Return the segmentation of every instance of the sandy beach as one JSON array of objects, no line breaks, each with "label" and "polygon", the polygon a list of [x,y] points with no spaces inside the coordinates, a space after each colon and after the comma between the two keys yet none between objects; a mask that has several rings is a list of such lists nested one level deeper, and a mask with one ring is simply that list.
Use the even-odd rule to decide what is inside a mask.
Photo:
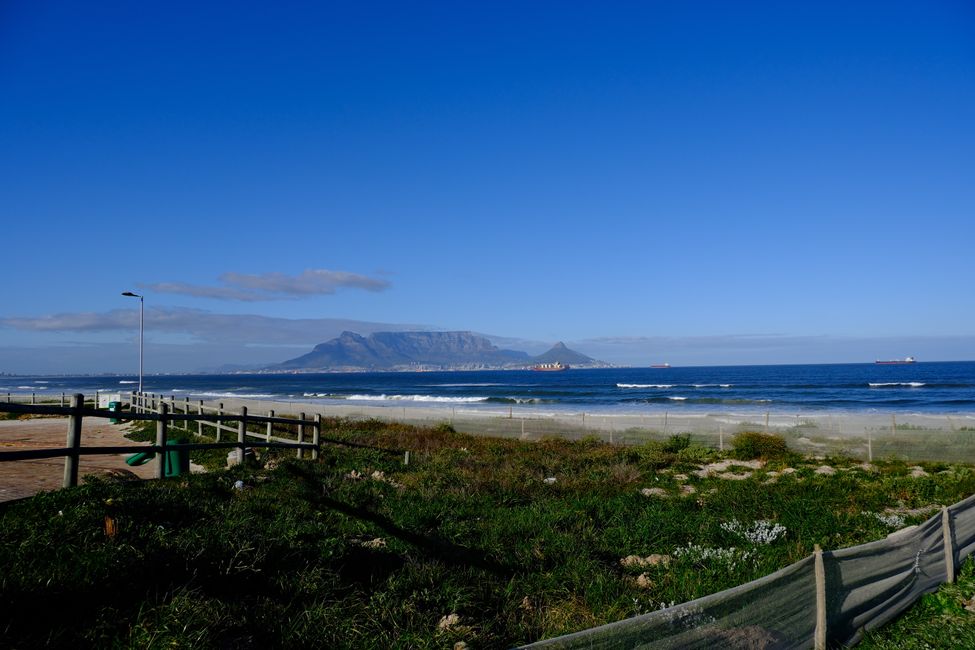
[{"label": "sandy beach", "polygon": [[[43,491],[61,489],[63,480],[64,458],[45,459],[13,461],[0,464],[0,501],[8,501],[30,496]],[[68,422],[67,418],[38,418],[27,420],[10,420],[0,421],[0,449],[7,450],[58,448],[65,446]],[[125,465],[125,454],[114,455],[80,456],[79,479],[84,482],[85,475],[121,471],[131,472],[140,478],[151,478],[155,476],[155,468],[152,462],[135,468]],[[87,446],[138,445],[124,436],[125,425],[116,425],[86,417],[82,432],[82,445]]]}]

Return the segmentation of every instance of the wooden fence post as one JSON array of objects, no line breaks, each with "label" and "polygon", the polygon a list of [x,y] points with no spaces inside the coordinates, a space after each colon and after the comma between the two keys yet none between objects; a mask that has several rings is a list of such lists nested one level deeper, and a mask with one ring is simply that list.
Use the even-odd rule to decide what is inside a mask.
[{"label": "wooden fence post", "polygon": [[947,506],[942,506],[942,523],[947,583],[953,583],[955,579],[954,555],[953,542],[950,524],[950,515]]},{"label": "wooden fence post", "polygon": [[247,419],[247,406],[242,406],[240,410],[240,418],[238,424],[238,458],[240,466],[244,464],[245,454],[246,433]]},{"label": "wooden fence post", "polygon": [[[221,442],[221,438],[222,428],[221,430],[222,422],[218,419],[215,420],[216,431],[215,442]],[[217,415],[224,415],[224,403],[218,403]]]},{"label": "wooden fence post", "polygon": [[816,620],[814,644],[814,650],[826,650],[826,628],[827,624],[826,611],[825,574],[821,547],[817,544],[814,548],[814,566],[816,597]]},{"label": "wooden fence post", "polygon": [[[299,444],[304,442],[304,425],[305,413],[299,413],[299,420],[297,436],[297,441]],[[303,451],[300,447],[297,450],[297,458],[299,459],[303,458]]]},{"label": "wooden fence post", "polygon": [[77,486],[78,482],[79,453],[82,429],[82,423],[83,417],[80,413],[84,406],[84,396],[76,393],[72,398],[72,407],[74,411],[69,417],[67,436],[67,446],[71,451],[65,458],[63,487],[72,487]]},{"label": "wooden fence post", "polygon": [[312,451],[312,459],[317,460],[319,452],[321,428],[322,417],[320,413],[315,415],[315,421],[313,433],[313,443],[315,447]]},{"label": "wooden fence post", "polygon": [[36,403],[36,395],[33,391],[31,394],[31,405],[35,405]]},{"label": "wooden fence post", "polygon": [[99,407],[99,391],[96,390],[94,395],[94,399],[93,408],[98,409]]},{"label": "wooden fence post", "polygon": [[[60,402],[60,406],[63,407],[65,406],[65,394],[63,391],[61,394]],[[8,394],[8,403],[9,401],[9,392]]]},{"label": "wooden fence post", "polygon": [[[190,415],[190,401],[188,396],[184,398],[184,411],[186,415]],[[190,421],[185,419],[183,428],[188,432],[190,431]]]},{"label": "wooden fence post", "polygon": [[159,412],[160,418],[157,422],[156,437],[156,446],[160,448],[157,453],[159,461],[156,468],[156,479],[163,479],[165,476],[165,470],[167,450],[168,418],[168,405],[160,399],[159,408]]},{"label": "wooden fence post", "polygon": [[202,418],[204,413],[203,404],[204,404],[203,400],[199,400],[198,409],[197,431],[197,435],[202,438],[203,434],[203,427]]},{"label": "wooden fence post", "polygon": [[[273,423],[269,421],[266,428],[266,442],[270,443],[272,441],[273,429]],[[269,410],[267,418],[274,418],[275,410]]]}]

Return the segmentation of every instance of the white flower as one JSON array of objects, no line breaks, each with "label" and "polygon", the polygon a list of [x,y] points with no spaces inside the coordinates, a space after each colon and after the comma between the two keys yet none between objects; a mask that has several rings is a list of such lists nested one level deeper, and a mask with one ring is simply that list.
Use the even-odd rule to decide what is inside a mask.
[{"label": "white flower", "polygon": [[755,522],[749,527],[745,527],[742,523],[736,520],[720,524],[722,529],[738,536],[753,544],[767,545],[772,543],[784,535],[787,531],[786,527],[776,523],[766,520],[759,520]]},{"label": "white flower", "polygon": [[904,527],[906,522],[903,516],[896,514],[886,514],[870,512],[865,514],[872,516],[888,527],[898,529]]}]

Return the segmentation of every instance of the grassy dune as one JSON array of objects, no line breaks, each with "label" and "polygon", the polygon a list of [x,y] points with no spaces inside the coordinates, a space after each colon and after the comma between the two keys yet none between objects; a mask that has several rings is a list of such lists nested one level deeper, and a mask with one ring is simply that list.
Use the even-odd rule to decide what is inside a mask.
[{"label": "grassy dune", "polygon": [[[266,648],[270,647],[441,648],[462,641],[473,647],[499,648],[592,627],[741,584],[807,556],[817,543],[831,549],[872,540],[931,515],[916,508],[955,502],[975,491],[975,472],[965,466],[924,463],[925,476],[896,460],[867,467],[841,458],[804,459],[789,453],[757,470],[732,464],[703,479],[692,472],[722,456],[680,438],[634,447],[611,446],[593,440],[524,442],[459,435],[445,426],[429,429],[376,422],[330,421],[324,436],[394,451],[329,445],[316,462],[271,453],[257,465],[157,482],[115,483],[100,481],[10,504],[0,511],[0,637],[11,646]],[[651,566],[623,566],[624,557],[666,555],[668,559]],[[215,468],[226,452],[195,459]],[[403,466],[401,449],[412,450],[412,464]],[[835,474],[815,473],[823,464],[835,469]]]}]

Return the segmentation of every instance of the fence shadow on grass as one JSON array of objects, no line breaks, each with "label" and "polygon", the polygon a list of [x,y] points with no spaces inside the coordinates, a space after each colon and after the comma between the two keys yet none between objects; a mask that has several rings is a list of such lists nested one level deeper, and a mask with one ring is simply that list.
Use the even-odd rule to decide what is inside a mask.
[{"label": "fence shadow on grass", "polygon": [[320,477],[316,477],[308,468],[294,464],[287,464],[286,469],[293,478],[303,482],[310,499],[322,507],[341,513],[349,517],[373,524],[386,534],[405,542],[446,564],[479,569],[501,577],[513,577],[516,573],[516,568],[490,558],[482,551],[457,545],[439,538],[415,532],[402,527],[383,515],[359,506],[355,506],[341,501],[324,494]]}]

